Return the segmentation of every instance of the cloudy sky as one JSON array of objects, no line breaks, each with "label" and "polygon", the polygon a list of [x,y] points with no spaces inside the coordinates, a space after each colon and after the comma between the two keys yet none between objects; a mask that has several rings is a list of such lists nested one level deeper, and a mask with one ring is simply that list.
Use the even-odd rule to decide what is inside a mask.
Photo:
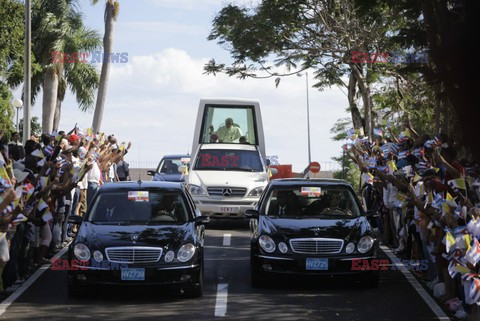
[{"label": "cloudy sky", "polygon": [[[127,157],[132,166],[151,167],[165,154],[190,152],[199,99],[203,97],[234,97],[259,99],[261,104],[267,151],[267,155],[277,155],[280,164],[293,164],[294,170],[299,171],[307,166],[306,90],[305,77],[300,78],[295,76],[283,79],[277,89],[273,79],[261,80],[240,80],[222,75],[212,76],[203,75],[203,66],[212,57],[221,62],[230,62],[228,53],[214,42],[207,41],[212,19],[227,1],[217,0],[132,0],[120,2],[120,11],[115,30],[114,52],[128,52],[128,64],[112,64],[102,128],[105,133],[114,133],[119,140],[132,141],[133,147]],[[338,118],[350,116],[345,110],[347,99],[344,93],[337,88],[327,89],[322,92],[310,88],[311,147],[313,160],[321,162],[331,162],[331,157],[341,154],[341,143],[331,141],[330,129]],[[60,128],[69,130],[76,123],[83,128],[91,127],[94,112],[80,113],[73,97],[69,92],[63,104]],[[86,26],[97,29],[103,37],[104,27],[103,23],[104,5],[101,0],[96,6],[90,6],[90,1],[80,0],[81,8],[84,13]],[[41,119],[41,95],[31,113]],[[255,4],[255,0],[236,0],[242,4]]]}]

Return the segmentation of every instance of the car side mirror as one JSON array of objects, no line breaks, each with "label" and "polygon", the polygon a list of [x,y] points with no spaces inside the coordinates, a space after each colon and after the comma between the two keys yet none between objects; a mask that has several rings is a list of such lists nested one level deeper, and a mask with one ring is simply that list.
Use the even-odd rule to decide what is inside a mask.
[{"label": "car side mirror", "polygon": [[272,174],[273,175],[279,174],[278,173],[278,169],[276,168],[270,168],[270,170]]},{"label": "car side mirror", "polygon": [[204,225],[209,223],[210,222],[210,218],[211,217],[202,215],[200,216],[195,217],[195,224],[198,225]]},{"label": "car side mirror", "polygon": [[155,176],[155,171],[153,170],[147,170],[147,175],[151,176]]},{"label": "car side mirror", "polygon": [[185,165],[179,165],[177,168],[179,173],[183,173],[185,170]]},{"label": "car side mirror", "polygon": [[372,228],[377,228],[378,226],[377,219],[378,219],[380,215],[378,211],[376,210],[369,210],[365,212],[366,216],[366,217]]},{"label": "car side mirror", "polygon": [[73,215],[68,218],[68,222],[75,225],[81,225],[83,221],[83,217],[78,215]]},{"label": "car side mirror", "polygon": [[365,213],[368,219],[369,218],[378,218],[380,215],[378,211],[376,210],[369,210]]},{"label": "car side mirror", "polygon": [[245,211],[245,215],[246,217],[251,219],[254,218],[258,219],[260,215],[260,214],[257,210],[253,209],[250,209]]}]

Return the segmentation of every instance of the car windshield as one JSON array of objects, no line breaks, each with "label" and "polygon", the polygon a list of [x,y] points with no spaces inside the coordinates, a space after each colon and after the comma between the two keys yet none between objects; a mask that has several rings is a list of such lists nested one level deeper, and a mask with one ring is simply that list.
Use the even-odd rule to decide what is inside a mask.
[{"label": "car windshield", "polygon": [[181,174],[181,167],[188,164],[185,159],[179,158],[167,158],[162,160],[157,169],[157,173],[170,174]]},{"label": "car windshield", "polygon": [[304,218],[323,218],[328,219],[334,217],[349,217],[354,218],[360,216],[360,210],[351,191],[347,188],[339,186],[301,186],[297,187],[273,189],[267,199],[265,213],[269,216]]},{"label": "car windshield", "polygon": [[184,223],[188,221],[188,214],[184,200],[180,193],[166,193],[154,191],[120,191],[118,192],[108,192],[100,194],[93,205],[90,215],[90,221],[94,223],[127,223],[138,224],[167,224]]},{"label": "car windshield", "polygon": [[263,166],[258,151],[232,150],[217,150],[209,149],[207,150],[202,150],[198,155],[195,162],[195,170],[215,170],[236,171],[263,172]]}]

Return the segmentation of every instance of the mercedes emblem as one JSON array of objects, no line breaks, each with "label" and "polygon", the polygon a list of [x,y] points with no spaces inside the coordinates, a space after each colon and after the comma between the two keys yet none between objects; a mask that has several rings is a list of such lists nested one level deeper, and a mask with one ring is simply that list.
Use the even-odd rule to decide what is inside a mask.
[{"label": "mercedes emblem", "polygon": [[229,188],[227,188],[223,190],[222,194],[225,196],[231,196],[232,194],[232,190]]}]

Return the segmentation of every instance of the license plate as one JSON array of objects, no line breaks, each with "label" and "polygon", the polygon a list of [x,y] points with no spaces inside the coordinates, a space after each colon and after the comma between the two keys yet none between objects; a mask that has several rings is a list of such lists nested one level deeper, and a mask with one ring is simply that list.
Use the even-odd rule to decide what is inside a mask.
[{"label": "license plate", "polygon": [[233,207],[220,207],[220,212],[228,213],[232,213],[237,211],[237,208]]},{"label": "license plate", "polygon": [[130,281],[144,281],[145,279],[145,269],[143,268],[125,268],[121,270],[121,280]]},{"label": "license plate", "polygon": [[306,258],[306,270],[328,270],[328,259],[320,258]]}]

